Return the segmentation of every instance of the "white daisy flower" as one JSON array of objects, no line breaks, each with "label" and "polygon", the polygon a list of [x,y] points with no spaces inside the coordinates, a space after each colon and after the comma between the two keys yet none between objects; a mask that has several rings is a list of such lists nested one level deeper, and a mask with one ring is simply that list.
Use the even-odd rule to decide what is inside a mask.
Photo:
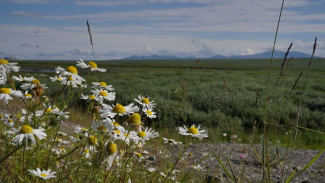
[{"label": "white daisy flower", "polygon": [[67,78],[61,75],[58,76],[50,77],[50,80],[53,82],[59,82],[62,83],[60,82],[64,80],[65,82]]},{"label": "white daisy flower", "polygon": [[12,118],[8,116],[5,120],[4,124],[8,126],[13,127],[14,126],[14,122]]},{"label": "white daisy flower", "polygon": [[71,86],[72,88],[76,88],[82,86],[82,82],[76,79],[75,76],[76,75],[70,75],[67,80],[63,80],[62,79],[61,84],[66,84],[67,86]]},{"label": "white daisy flower", "polygon": [[54,147],[51,151],[55,153],[57,155],[63,154],[67,151],[65,149],[61,147],[62,148],[58,147]]},{"label": "white daisy flower", "polygon": [[148,106],[149,107],[143,107],[142,109],[143,111],[146,115],[148,117],[151,119],[156,118],[156,114],[155,116],[156,112],[154,112],[152,108]]},{"label": "white daisy flower", "polygon": [[101,122],[93,122],[91,126],[91,128],[97,132],[104,133],[105,133],[109,132],[113,130],[113,126],[112,123],[103,121],[99,121]]},{"label": "white daisy flower", "polygon": [[106,90],[100,89],[99,89],[92,90],[93,93],[96,97],[98,102],[103,103],[104,99],[108,101],[112,101],[115,100],[115,92],[109,92]]},{"label": "white daisy flower", "polygon": [[0,84],[5,84],[7,80],[7,78],[4,74],[3,76],[0,72]]},{"label": "white daisy flower", "polygon": [[147,140],[149,140],[153,138],[159,137],[159,133],[154,130],[150,129],[152,128],[150,128],[145,127],[147,128],[143,131],[138,131],[140,132],[131,131],[130,133],[130,137],[131,135],[133,139],[136,143],[143,142],[143,143]]},{"label": "white daisy flower", "polygon": [[66,133],[62,131],[58,131],[58,135],[61,136],[67,136],[67,133]]},{"label": "white daisy flower", "polygon": [[12,141],[15,145],[20,145],[22,144],[24,139],[27,146],[29,140],[31,140],[32,144],[35,144],[36,142],[34,135],[40,140],[44,139],[47,135],[48,134],[44,133],[44,129],[42,128],[38,129],[34,129],[28,125],[25,125],[21,127],[19,131],[18,129],[16,132],[17,136],[13,138]]},{"label": "white daisy flower", "polygon": [[23,98],[27,100],[32,99],[32,95],[27,92],[29,91],[25,91],[25,93],[23,97]]},{"label": "white daisy flower", "polygon": [[156,104],[152,101],[149,101],[149,97],[147,98],[144,97],[140,95],[139,94],[138,98],[133,99],[138,103],[144,107],[151,107],[151,108],[155,107]]},{"label": "white daisy flower", "polygon": [[93,84],[92,88],[100,88],[105,89],[110,91],[114,91],[114,87],[113,89],[112,85],[108,85],[104,82],[92,82],[92,86]]},{"label": "white daisy flower", "polygon": [[59,66],[55,68],[57,74],[62,74],[64,76],[74,76],[74,79],[79,80],[77,81],[83,82],[86,80],[84,79],[78,75],[78,69],[77,71],[76,67],[72,66],[69,66],[65,69]]},{"label": "white daisy flower", "polygon": [[135,152],[133,153],[134,157],[136,157],[138,162],[141,162],[142,160],[146,160],[145,159],[140,152]]},{"label": "white daisy flower", "polygon": [[84,134],[88,132],[88,129],[80,126],[79,125],[75,125],[77,126],[74,126],[74,133],[79,134]]},{"label": "white daisy flower", "polygon": [[12,100],[11,94],[12,95],[17,97],[21,97],[22,96],[22,92],[21,91],[13,90],[10,88],[0,88],[0,100],[2,100],[2,98],[7,105],[8,103],[8,101],[11,100]]},{"label": "white daisy flower", "polygon": [[194,125],[194,124],[189,128],[187,128],[184,124],[184,127],[178,127],[178,133],[182,135],[196,137],[200,139],[207,137],[208,137],[207,131],[203,130],[199,130],[200,128],[200,124],[197,129]]},{"label": "white daisy flower", "polygon": [[4,59],[0,59],[0,72],[4,77],[8,77],[7,76],[11,71],[15,72],[19,72],[20,67],[15,65],[19,64],[17,63],[11,63],[8,61]]},{"label": "white daisy flower", "polygon": [[116,126],[114,130],[111,131],[110,135],[112,139],[116,140],[120,140],[124,142],[128,145],[129,145],[129,144],[132,139],[129,132],[127,130],[126,131],[124,127],[120,126]]},{"label": "white daisy flower", "polygon": [[90,158],[90,150],[88,148],[84,148],[82,155],[86,158]]},{"label": "white daisy flower", "polygon": [[139,111],[139,107],[135,106],[133,106],[134,104],[132,103],[126,106],[124,106],[120,104],[116,103],[118,104],[110,106],[106,104],[102,104],[103,106],[103,107],[100,111],[101,114],[99,115],[103,118],[113,118],[117,115],[121,116],[126,115],[132,114],[133,113]]},{"label": "white daisy flower", "polygon": [[183,142],[178,142],[173,139],[169,139],[164,137],[163,136],[164,144],[177,145],[183,144],[181,143]]},{"label": "white daisy flower", "polygon": [[30,90],[37,87],[41,86],[43,88],[47,88],[45,84],[41,84],[39,80],[37,79],[35,79],[27,83],[22,84],[20,87],[25,90]]},{"label": "white daisy flower", "polygon": [[[45,106],[47,105],[43,103],[43,105],[45,108],[45,113],[48,114],[58,114],[60,112],[59,108],[54,105],[52,106],[53,105]],[[44,112],[43,110],[42,113]]]},{"label": "white daisy flower", "polygon": [[98,99],[96,100],[96,95],[95,97],[95,95],[91,95],[87,96],[89,95],[83,95],[82,93],[81,99],[85,100],[89,100],[87,101],[91,100],[95,100],[97,101]]},{"label": "white daisy flower", "polygon": [[57,138],[50,140],[61,144],[68,144],[71,142],[69,141],[61,139],[63,138],[55,137]]},{"label": "white daisy flower", "polygon": [[157,170],[155,169],[157,168],[155,168],[151,167],[153,168],[148,168],[148,171],[151,173]]},{"label": "white daisy flower", "polygon": [[[69,118],[68,114],[70,113],[68,112],[64,112],[59,109],[59,108],[54,105],[53,106],[49,105],[47,108],[46,104],[43,103],[43,104],[45,108],[45,109],[45,114],[52,114],[63,117],[63,118],[67,119]],[[42,115],[44,112],[44,111],[37,111],[36,114],[38,115]]]},{"label": "white daisy flower", "polygon": [[81,68],[91,68],[91,72],[96,71],[102,72],[106,72],[106,69],[100,68],[98,68],[96,63],[92,61],[89,61],[87,65],[81,58],[79,62],[78,60],[76,65]]},{"label": "white daisy flower", "polygon": [[23,77],[20,75],[18,76],[20,77],[14,76],[11,78],[17,81],[24,82],[31,82],[36,78],[32,77],[25,77],[27,76]]},{"label": "white daisy flower", "polygon": [[41,171],[38,167],[37,170],[28,170],[31,174],[31,175],[39,177],[43,179],[47,179],[54,178],[55,176],[54,174],[57,172],[53,171],[55,172],[51,172],[50,168],[49,170],[43,170]]},{"label": "white daisy flower", "polygon": [[202,166],[198,164],[199,165],[192,165],[191,168],[195,170],[199,171],[203,170],[203,167]]}]

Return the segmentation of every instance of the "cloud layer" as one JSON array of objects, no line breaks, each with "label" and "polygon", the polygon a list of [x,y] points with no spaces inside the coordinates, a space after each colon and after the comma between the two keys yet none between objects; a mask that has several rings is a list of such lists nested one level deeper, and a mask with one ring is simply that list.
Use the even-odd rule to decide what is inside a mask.
[{"label": "cloud layer", "polygon": [[[0,47],[2,54],[12,55],[30,59],[77,59],[81,58],[86,59],[91,58],[91,52],[87,28],[85,24],[86,20],[90,21],[95,47],[95,51],[97,59],[116,59],[133,55],[149,55],[154,54],[165,55],[205,57],[220,54],[227,56],[231,55],[250,54],[266,51],[272,47],[273,39],[282,0],[271,1],[267,0],[230,0],[226,1],[220,0],[143,0],[133,1],[129,0],[99,1],[75,0],[71,2],[44,0],[26,0],[24,4],[37,4],[44,7],[58,8],[63,5],[71,7],[74,11],[61,13],[54,11],[45,11],[39,12],[38,9],[19,8],[6,13],[7,23],[12,18],[18,23],[0,24],[0,39],[7,44]],[[325,24],[325,12],[321,11],[310,12],[305,10],[314,6],[325,6],[321,1],[291,0],[285,2],[285,7],[280,25],[277,49],[286,50],[290,42],[294,42],[293,50],[308,53],[312,46],[314,37],[319,36],[318,55],[325,56],[324,48]],[[26,22],[20,21],[20,17],[27,18]],[[20,0],[11,2],[21,4]]]}]

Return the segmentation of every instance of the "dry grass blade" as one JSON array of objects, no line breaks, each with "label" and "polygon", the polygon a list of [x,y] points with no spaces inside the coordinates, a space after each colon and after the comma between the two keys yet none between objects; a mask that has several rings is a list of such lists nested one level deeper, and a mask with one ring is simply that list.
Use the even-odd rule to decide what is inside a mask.
[{"label": "dry grass blade", "polygon": [[286,183],[288,183],[293,179],[300,175],[301,174],[308,168],[317,160],[319,156],[323,154],[325,151],[325,149],[324,149],[318,153],[304,168],[295,175],[296,171],[295,169],[290,176],[286,181]]},{"label": "dry grass blade", "polygon": [[[280,74],[281,75],[283,75],[285,68],[287,60],[287,57],[289,53],[293,43],[291,43],[287,50],[286,55],[285,53],[284,61],[282,63]],[[289,59],[292,60],[292,57]]]},{"label": "dry grass blade", "polygon": [[257,90],[256,94],[255,105],[257,108],[258,104],[259,94],[259,90]]},{"label": "dry grass blade", "polygon": [[291,158],[289,160],[289,167],[286,175],[288,175],[288,172],[291,168],[291,162],[295,148],[297,138],[299,123],[301,111],[301,109],[303,98],[305,91],[307,81],[311,67],[311,66],[313,59],[316,48],[317,42],[317,38],[316,36],[313,48],[313,50],[310,61],[308,67],[307,72],[303,86],[301,96],[300,94],[300,99],[296,115],[296,121],[294,137],[293,146],[291,150]]},{"label": "dry grass blade", "polygon": [[292,92],[296,87],[299,80],[303,73],[304,72],[300,72],[300,73],[295,82],[292,88],[291,92],[292,94]]},{"label": "dry grass blade", "polygon": [[93,41],[92,36],[90,29],[90,26],[88,21],[87,19],[87,24],[89,36],[90,38],[90,42],[92,46],[92,48],[93,60],[95,60],[94,51]]},{"label": "dry grass blade", "polygon": [[195,70],[197,67],[197,65],[200,61],[200,56],[195,63],[194,68]]}]

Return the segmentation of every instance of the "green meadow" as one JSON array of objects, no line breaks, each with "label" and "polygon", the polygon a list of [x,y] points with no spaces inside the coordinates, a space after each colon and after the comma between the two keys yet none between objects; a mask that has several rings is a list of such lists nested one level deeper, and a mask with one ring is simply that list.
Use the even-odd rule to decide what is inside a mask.
[{"label": "green meadow", "polygon": [[[156,128],[163,136],[170,135],[172,138],[174,133],[168,135],[168,130],[183,125],[201,124],[205,129],[209,129],[209,142],[228,140],[223,137],[223,133],[238,135],[244,144],[252,141],[251,134],[259,134],[262,130],[265,105],[265,93],[270,59],[235,60],[225,59],[225,60],[184,60],[156,60],[134,61],[96,61],[99,67],[108,69],[106,73],[89,74],[86,70],[79,70],[80,75],[88,81],[102,81],[112,85],[116,91],[116,97],[115,102],[126,104],[133,102],[138,95],[146,95],[158,104],[155,109],[157,116],[156,120],[149,121],[149,125]],[[306,77],[306,73],[310,59],[293,59],[290,66],[286,67],[284,74],[280,75],[282,59],[276,59],[272,65],[267,115],[268,131],[273,142],[279,140],[285,144],[291,143],[294,130],[296,116],[304,81]],[[313,59],[311,70],[307,80],[305,92],[303,97],[299,125],[306,128],[325,132],[325,85],[324,81],[325,71],[325,59]],[[49,83],[48,77],[55,75],[54,70],[58,65],[64,68],[70,65],[75,65],[76,61],[56,61],[19,61],[19,66],[26,69],[21,71],[22,75],[29,73],[38,78],[42,83],[46,82],[51,90],[45,90],[47,95],[54,96],[59,89],[56,83]],[[300,148],[308,148],[321,149],[320,145],[325,144],[325,135],[300,129],[296,146]],[[71,112],[69,120],[77,124],[84,124],[90,121],[78,114],[86,112],[88,104],[81,100],[76,93],[74,104],[75,108]],[[90,95],[90,86],[82,92]],[[303,72],[298,81],[296,78]]]}]

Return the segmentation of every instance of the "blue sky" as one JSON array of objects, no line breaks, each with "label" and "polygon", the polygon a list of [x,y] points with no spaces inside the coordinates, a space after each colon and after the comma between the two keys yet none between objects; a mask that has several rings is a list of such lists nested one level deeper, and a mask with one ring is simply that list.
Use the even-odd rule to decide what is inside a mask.
[{"label": "blue sky", "polygon": [[[99,0],[92,1],[88,0],[0,0],[0,57],[10,56],[19,57],[23,59],[92,59],[91,47],[87,30],[86,21],[89,20],[93,37],[96,59],[117,59],[134,55],[166,55],[204,57],[216,55],[244,55],[258,53],[271,49],[273,42],[277,21],[282,0],[109,0],[105,1]],[[325,57],[325,0],[285,0],[282,21],[280,25],[278,40],[276,49],[285,51],[291,42],[293,42],[292,50],[311,54],[314,37],[318,37],[317,55]]]}]

